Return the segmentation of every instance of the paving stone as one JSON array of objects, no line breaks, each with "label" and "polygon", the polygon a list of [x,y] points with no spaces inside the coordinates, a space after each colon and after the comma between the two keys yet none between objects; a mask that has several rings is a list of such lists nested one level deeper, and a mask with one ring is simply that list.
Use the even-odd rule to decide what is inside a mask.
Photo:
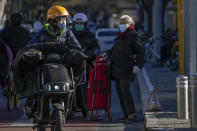
[{"label": "paving stone", "polygon": [[162,128],[172,128],[174,126],[167,124],[159,124],[159,127]]},{"label": "paving stone", "polygon": [[158,112],[156,113],[155,113],[157,118],[164,117],[165,115],[165,113],[163,112]]},{"label": "paving stone", "polygon": [[169,125],[171,124],[167,121],[159,121],[158,124],[161,125]]},{"label": "paving stone", "polygon": [[160,128],[160,126],[158,125],[150,125],[145,128],[151,128],[149,129],[154,128]]},{"label": "paving stone", "polygon": [[172,124],[175,126],[173,127],[180,128],[178,127],[182,128],[186,128],[191,127],[190,124],[191,123],[185,123],[183,124]]}]

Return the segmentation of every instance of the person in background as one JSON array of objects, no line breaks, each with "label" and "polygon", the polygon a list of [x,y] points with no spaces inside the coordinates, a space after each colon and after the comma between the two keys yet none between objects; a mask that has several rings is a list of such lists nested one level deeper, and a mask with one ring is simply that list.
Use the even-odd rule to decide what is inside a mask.
[{"label": "person in background", "polygon": [[[99,54],[100,50],[96,39],[94,34],[89,31],[88,28],[88,20],[87,16],[83,13],[76,13],[73,17],[73,32],[77,39],[80,43],[82,48],[86,54],[90,59],[92,61],[94,61],[97,55]],[[78,106],[78,107],[82,109],[83,116],[86,117],[87,113],[85,105],[87,93],[87,87],[83,87],[83,91],[82,90],[82,88],[77,88],[76,93],[76,102]],[[86,80],[88,80],[89,72],[91,69],[88,65],[86,72],[87,70]],[[84,94],[82,93],[83,92],[84,92]]]},{"label": "person in background", "polygon": [[135,25],[134,21],[131,17],[127,15],[124,15],[120,17],[120,23],[119,28],[120,32],[118,34],[117,38],[115,39],[115,43],[112,49],[108,52],[107,53],[111,64],[109,67],[108,72],[106,69],[106,73],[112,77],[115,81],[117,93],[119,97],[120,101],[120,103],[124,116],[118,120],[122,121],[132,120],[130,121],[132,121],[136,119],[136,115],[135,106],[130,90],[130,85],[132,81],[133,83],[135,76],[135,74],[140,71],[140,68],[142,68],[144,64],[144,57],[145,51],[143,45],[143,39],[141,35],[135,31]]},{"label": "person in background", "polygon": [[11,15],[11,18],[10,25],[4,28],[1,33],[1,37],[4,42],[10,47],[13,53],[14,57],[15,57],[19,49],[27,44],[27,42],[31,39],[30,34],[26,29],[21,26],[22,18],[22,17],[19,13],[15,13]]},{"label": "person in background", "polygon": [[99,47],[96,39],[94,34],[89,31],[88,28],[88,20],[87,16],[83,13],[76,13],[73,17],[73,32],[75,36],[80,43],[82,48],[91,59],[92,57],[92,60],[94,60],[98,54],[100,50],[99,51]]}]

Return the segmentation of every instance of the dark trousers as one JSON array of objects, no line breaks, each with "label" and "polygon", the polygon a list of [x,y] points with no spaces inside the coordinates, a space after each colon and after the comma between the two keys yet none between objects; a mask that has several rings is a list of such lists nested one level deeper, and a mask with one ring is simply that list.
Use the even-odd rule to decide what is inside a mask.
[{"label": "dark trousers", "polygon": [[83,109],[87,108],[85,107],[86,103],[87,89],[87,88],[82,86],[80,87],[81,86],[77,87],[76,92],[76,103],[79,108]]},{"label": "dark trousers", "polygon": [[135,111],[135,107],[132,95],[130,91],[130,86],[131,80],[129,79],[115,79],[117,93],[119,97],[120,103],[124,116],[128,116],[129,114],[136,113]]}]

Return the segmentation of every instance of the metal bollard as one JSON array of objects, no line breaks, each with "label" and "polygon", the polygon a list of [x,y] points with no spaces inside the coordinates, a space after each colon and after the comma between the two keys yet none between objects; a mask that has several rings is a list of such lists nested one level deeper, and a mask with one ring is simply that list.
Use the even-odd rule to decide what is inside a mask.
[{"label": "metal bollard", "polygon": [[197,74],[193,74],[190,79],[190,80],[191,86],[190,84],[191,90],[191,127],[197,129]]},{"label": "metal bollard", "polygon": [[186,76],[181,75],[177,77],[176,80],[177,86],[176,84],[177,90],[177,109],[178,119],[187,119],[189,118],[188,107],[188,77]]}]

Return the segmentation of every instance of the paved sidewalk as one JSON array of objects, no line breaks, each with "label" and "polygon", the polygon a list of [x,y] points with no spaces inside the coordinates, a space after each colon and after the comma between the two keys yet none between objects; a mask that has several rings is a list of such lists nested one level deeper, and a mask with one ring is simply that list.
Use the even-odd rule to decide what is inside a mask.
[{"label": "paved sidewalk", "polygon": [[162,112],[146,112],[145,115],[146,129],[149,131],[189,131],[190,125],[190,121],[188,120],[178,120],[177,117],[177,111],[176,92],[176,76],[178,76],[178,72],[173,72],[164,67],[154,67],[154,69],[151,65],[147,64],[146,66],[146,70],[154,88],[159,88],[158,92],[157,90],[157,95],[160,101],[162,108]]}]

